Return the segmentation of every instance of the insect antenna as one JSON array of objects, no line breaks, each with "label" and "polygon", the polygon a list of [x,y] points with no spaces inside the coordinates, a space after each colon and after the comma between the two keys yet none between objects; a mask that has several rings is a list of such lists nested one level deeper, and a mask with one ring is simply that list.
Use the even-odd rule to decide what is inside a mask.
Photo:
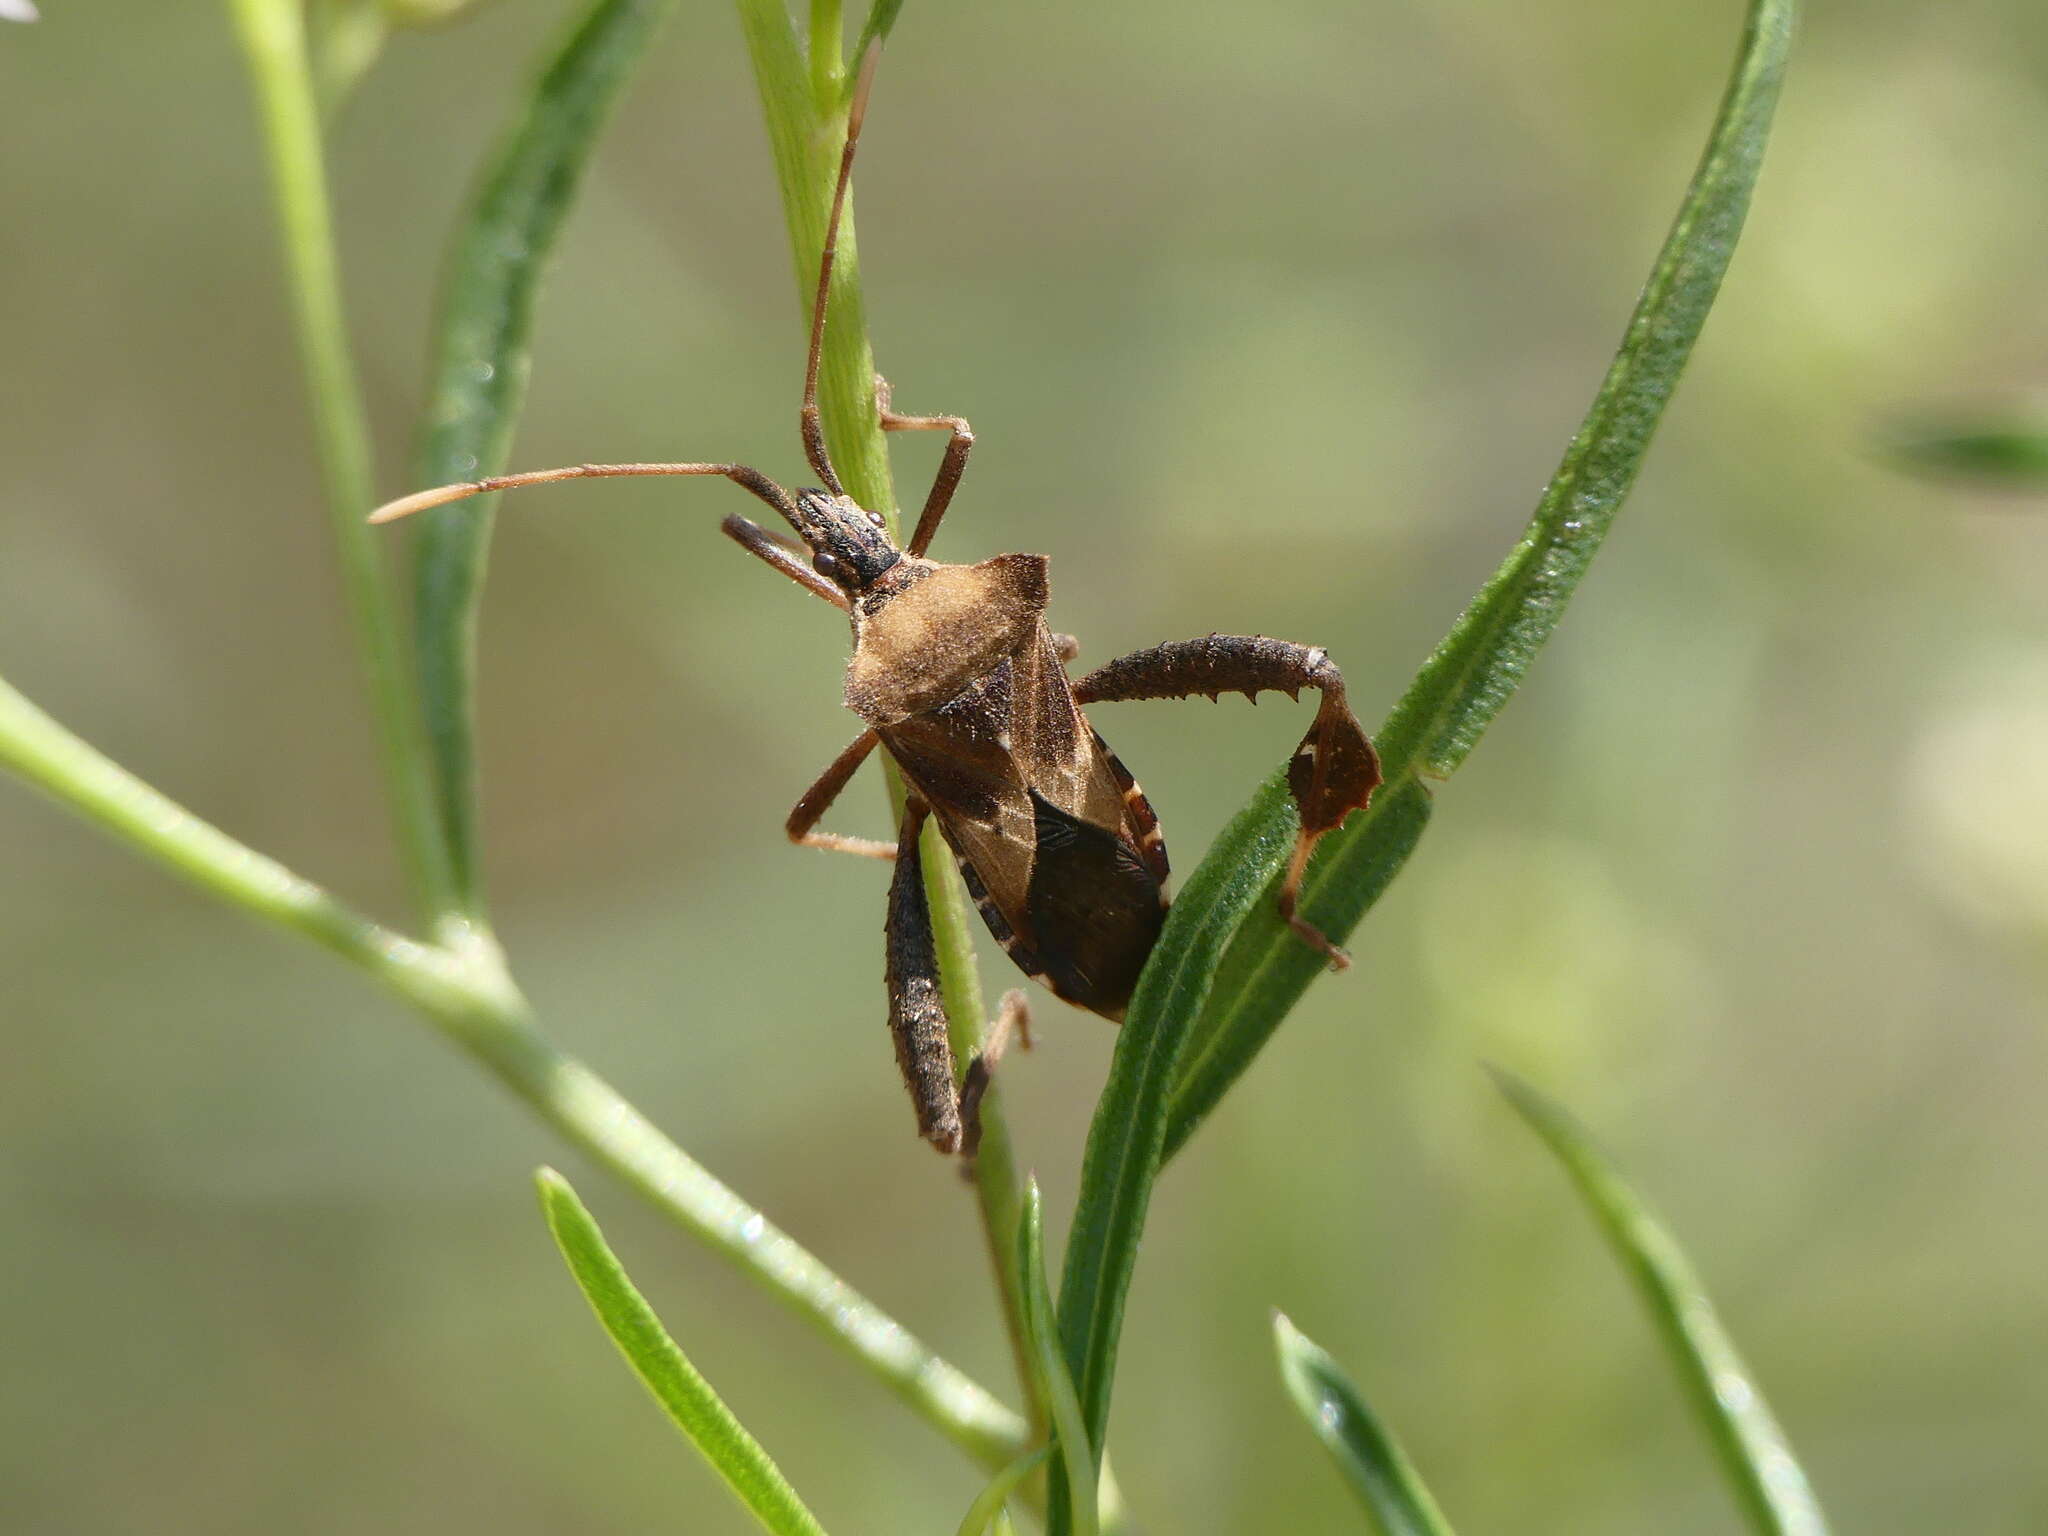
[{"label": "insect antenna", "polygon": [[858,75],[849,106],[846,134],[820,259],[820,270],[813,304],[800,425],[807,459],[828,490],[837,496],[845,493],[832,464],[823,433],[817,395],[830,286],[836,260],[837,244],[857,145],[880,52],[880,39],[870,42],[858,66]]},{"label": "insect antenna", "polygon": [[472,496],[574,479],[655,476],[722,476],[735,482],[777,511],[787,521],[796,526],[796,504],[788,491],[758,470],[738,464],[648,462],[619,464],[584,464],[495,476],[475,481],[454,483],[417,492],[384,504],[369,515],[369,523],[385,523]]},{"label": "insect antenna", "polygon": [[[472,496],[579,478],[718,475],[732,480],[777,511],[791,526],[797,526],[795,498],[783,487],[757,470],[737,464],[648,462],[624,464],[585,464],[496,476],[428,489],[388,502],[369,514],[369,522],[381,524]],[[829,290],[854,158],[881,46],[877,38],[864,51],[848,111],[847,129],[820,261],[820,272],[813,305],[800,424],[807,460],[833,495],[846,495],[825,445],[817,399],[817,391]]]}]

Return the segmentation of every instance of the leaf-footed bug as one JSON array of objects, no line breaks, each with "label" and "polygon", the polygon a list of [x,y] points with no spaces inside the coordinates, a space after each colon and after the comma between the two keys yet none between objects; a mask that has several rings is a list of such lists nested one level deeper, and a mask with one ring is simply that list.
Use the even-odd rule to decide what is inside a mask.
[{"label": "leaf-footed bug", "polygon": [[[801,548],[734,514],[722,531],[777,571],[850,616],[854,643],[843,699],[866,727],[802,796],[785,823],[792,842],[894,861],[885,928],[889,1024],[921,1134],[942,1152],[974,1152],[976,1107],[1000,1040],[1027,1023],[1021,992],[1008,995],[987,1047],[957,1082],[918,847],[924,821],[935,819],[991,932],[1021,968],[1067,1002],[1120,1021],[1165,920],[1168,861],[1158,822],[1137,783],[1087,722],[1080,705],[1124,700],[1317,689],[1321,703],[1288,769],[1301,830],[1278,897],[1281,917],[1340,969],[1348,958],[1294,910],[1307,860],[1317,840],[1367,803],[1381,776],[1374,749],[1346,704],[1343,679],[1322,649],[1259,637],[1211,636],[1140,650],[1070,683],[1065,668],[1077,646],[1047,629],[1047,557],[1015,552],[964,566],[925,558],[963,473],[975,436],[962,418],[896,414],[885,382],[875,381],[882,430],[947,432],[940,466],[908,543],[898,548],[879,514],[858,506],[838,481],[820,423],[816,390],[838,234],[879,45],[868,46],[853,93],[812,309],[799,425],[808,463],[825,487],[789,490],[756,469],[733,463],[582,464],[448,485],[394,500],[371,515],[379,523],[470,496],[577,478],[716,475],[730,479],[775,510],[803,540]],[[894,843],[818,831],[817,822],[878,744],[896,761],[907,792]]]}]

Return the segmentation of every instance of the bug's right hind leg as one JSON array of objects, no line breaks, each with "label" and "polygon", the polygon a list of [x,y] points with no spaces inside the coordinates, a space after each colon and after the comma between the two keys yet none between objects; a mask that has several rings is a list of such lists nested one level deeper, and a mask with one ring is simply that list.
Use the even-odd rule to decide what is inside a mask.
[{"label": "bug's right hind leg", "polygon": [[963,1129],[946,1013],[940,993],[934,935],[922,874],[919,835],[928,812],[923,802],[914,800],[906,807],[901,827],[885,922],[889,1024],[901,1072],[914,1106],[920,1134],[942,1153],[951,1154],[962,1149]]},{"label": "bug's right hind leg", "polygon": [[814,830],[816,823],[831,806],[879,742],[877,734],[870,729],[851,743],[804,793],[786,819],[785,830],[789,840],[797,844],[881,859],[895,859],[899,852],[896,843]]}]

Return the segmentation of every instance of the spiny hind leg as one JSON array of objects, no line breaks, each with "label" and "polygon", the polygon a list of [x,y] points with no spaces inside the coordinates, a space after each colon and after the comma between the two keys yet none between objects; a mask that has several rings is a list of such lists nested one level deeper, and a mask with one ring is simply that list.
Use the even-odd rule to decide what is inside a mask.
[{"label": "spiny hind leg", "polygon": [[884,432],[944,430],[950,435],[938,470],[906,550],[910,555],[923,555],[935,535],[961,479],[975,439],[971,426],[962,418],[948,415],[926,416],[899,414],[892,409],[890,383],[878,373],[873,382],[879,423]]},{"label": "spiny hind leg", "polygon": [[945,1008],[941,997],[934,936],[922,874],[919,834],[928,813],[924,802],[914,800],[904,809],[885,923],[889,1025],[900,1070],[914,1106],[920,1134],[942,1153],[951,1154],[962,1149],[962,1120]]},{"label": "spiny hind leg", "polygon": [[996,1017],[985,1032],[980,1048],[968,1065],[960,1093],[959,1110],[963,1129],[961,1154],[970,1166],[978,1151],[982,1132],[980,1106],[993,1078],[993,1073],[1013,1039],[1022,1050],[1033,1048],[1028,1001],[1024,989],[1014,988],[1003,994]]},{"label": "spiny hind leg", "polygon": [[1320,693],[1318,712],[1289,765],[1289,784],[1300,814],[1301,830],[1279,894],[1279,913],[1300,936],[1342,969],[1349,957],[1296,911],[1307,860],[1317,840],[1367,803],[1382,778],[1376,752],[1347,705],[1342,675],[1322,649],[1261,637],[1216,636],[1171,642],[1110,662],[1074,683],[1075,699],[1082,704],[1240,692],[1253,699],[1260,690],[1277,690],[1296,698],[1304,686]]},{"label": "spiny hind leg", "polygon": [[896,859],[898,851],[896,843],[814,830],[815,826],[879,742],[878,736],[871,729],[852,742],[804,793],[786,819],[785,830],[790,840],[797,844],[881,859]]}]

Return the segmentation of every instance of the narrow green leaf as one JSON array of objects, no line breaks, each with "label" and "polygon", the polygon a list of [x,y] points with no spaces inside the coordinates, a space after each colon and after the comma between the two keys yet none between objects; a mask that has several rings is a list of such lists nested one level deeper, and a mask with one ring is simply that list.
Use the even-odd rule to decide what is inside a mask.
[{"label": "narrow green leaf", "polygon": [[[587,9],[543,69],[483,180],[453,249],[438,325],[418,460],[421,485],[480,478],[504,470],[529,375],[531,329],[538,288],[597,138],[624,83],[674,0],[601,0]],[[449,848],[454,897],[465,917],[481,916],[482,898],[476,839],[474,731],[475,641],[495,498],[480,498],[423,513],[416,538],[415,609],[421,691],[436,779],[436,798]]]},{"label": "narrow green leaf", "polygon": [[1023,1481],[1051,1454],[1052,1447],[1047,1444],[1016,1459],[996,1474],[977,1496],[958,1528],[957,1536],[989,1536],[992,1529],[1007,1529],[1006,1505]]},{"label": "narrow green leaf", "polygon": [[[1127,1013],[1088,1135],[1076,1212],[1066,1254],[1059,1306],[1060,1334],[1067,1364],[1077,1383],[1089,1443],[1100,1456],[1123,1312],[1154,1179],[1160,1167],[1175,1063],[1230,935],[1253,905],[1265,899],[1268,877],[1292,848],[1296,824],[1284,782],[1275,778],[1218,837],[1216,852],[1204,860],[1177,899]],[[1049,1503],[1050,1530],[1057,1536],[1073,1528],[1064,1524],[1062,1469],[1056,1463]]]},{"label": "narrow green leaf", "polygon": [[380,55],[389,30],[389,20],[381,0],[309,0],[304,12],[316,94],[323,118],[333,118]]},{"label": "narrow green leaf", "polygon": [[[1164,1157],[1174,1156],[1244,1071],[1324,964],[1278,917],[1277,900],[1287,849],[1283,844],[1279,857],[1260,868],[1264,899],[1253,902],[1220,959],[1213,986],[1195,1022],[1174,1078]],[[1344,833],[1356,850],[1345,864],[1343,881],[1333,880],[1327,862],[1313,864],[1304,888],[1304,909],[1327,933],[1348,934],[1389,885],[1415,847],[1429,819],[1432,803],[1429,791],[1412,776],[1382,787]],[[1284,771],[1269,782],[1268,792],[1284,784]],[[1291,840],[1292,801],[1285,806]]]},{"label": "narrow green leaf", "polygon": [[1641,1295],[1690,1400],[1705,1426],[1751,1527],[1767,1536],[1826,1536],[1826,1522],[1811,1485],[1694,1270],[1674,1237],[1595,1145],[1587,1131],[1565,1109],[1512,1075],[1496,1069],[1493,1075],[1502,1092],[1563,1165]]},{"label": "narrow green leaf", "polygon": [[[1325,839],[1305,883],[1300,910],[1326,933],[1343,941],[1406,860],[1430,814],[1423,779],[1451,774],[1520,683],[1530,662],[1554,628],[1630,488],[1730,261],[1756,179],[1791,40],[1796,0],[1753,0],[1733,76],[1700,164],[1609,372],[1520,541],[1421,669],[1377,736],[1387,779],[1371,808]],[[1252,1060],[1323,967],[1322,960],[1256,903],[1225,957],[1176,1087],[1170,1150],[1178,1147]],[[1286,810],[1271,808],[1276,827]]]},{"label": "narrow green leaf", "polygon": [[405,654],[403,630],[374,534],[364,521],[376,488],[369,430],[346,325],[324,142],[301,0],[230,0],[228,5],[255,86],[296,332],[330,523],[373,717],[389,802],[408,881],[423,915],[431,917],[447,907],[449,886],[444,843],[435,811],[420,706]]},{"label": "narrow green leaf", "polygon": [[1275,1343],[1284,1384],[1301,1415],[1349,1480],[1383,1536],[1451,1536],[1451,1530],[1398,1441],[1376,1417],[1333,1358],[1294,1327],[1285,1314],[1274,1313]]},{"label": "narrow green leaf", "polygon": [[542,1168],[536,1180],[546,1219],[571,1272],[603,1327],[638,1378],[763,1527],[777,1536],[822,1536],[822,1530],[763,1449],[736,1419],[679,1349],[605,1243],[601,1231],[565,1179],[551,1169]]},{"label": "narrow green leaf", "polygon": [[1096,1481],[1099,1458],[1090,1450],[1091,1442],[1073,1379],[1058,1344],[1057,1319],[1048,1284],[1043,1250],[1042,1201],[1035,1179],[1026,1179],[1019,1218],[1017,1247],[1023,1324],[1038,1382],[1038,1397],[1048,1405],[1063,1475],[1051,1497],[1056,1501],[1063,1489],[1067,1502],[1061,1507],[1065,1528],[1077,1536],[1098,1536]]},{"label": "narrow green leaf", "polygon": [[[886,39],[893,28],[902,7],[903,0],[874,0],[849,57],[853,60],[857,68],[871,42]],[[850,92],[853,82],[849,77],[845,88]]]},{"label": "narrow green leaf", "polygon": [[[1329,838],[1305,885],[1303,911],[1333,937],[1343,938],[1404,861],[1428,815],[1420,776],[1449,774],[1518,684],[1532,656],[1549,634],[1624,496],[1726,270],[1755,180],[1790,41],[1794,0],[1753,0],[1736,68],[1702,161],[1605,382],[1521,542],[1428,661],[1380,734],[1388,778],[1377,805]],[[1277,780],[1270,780],[1232,824],[1183,890],[1133,999],[1091,1127],[1060,1297],[1061,1334],[1094,1447],[1103,1445],[1123,1310],[1152,1188],[1173,1122],[1180,1142],[1247,1065],[1323,964],[1281,924],[1258,915],[1296,818]],[[1054,1536],[1065,1529],[1057,1466],[1049,1515]],[[1193,1086],[1181,1077],[1180,1060],[1191,1038],[1201,1043],[1192,1061]],[[1228,993],[1214,988],[1220,970],[1232,983]]]},{"label": "narrow green leaf", "polygon": [[1924,423],[1892,433],[1887,446],[1891,457],[1903,467],[1936,477],[1970,481],[1987,487],[2006,489],[2048,489],[2048,421],[2015,417],[2006,419],[1953,420],[1940,423]]}]

